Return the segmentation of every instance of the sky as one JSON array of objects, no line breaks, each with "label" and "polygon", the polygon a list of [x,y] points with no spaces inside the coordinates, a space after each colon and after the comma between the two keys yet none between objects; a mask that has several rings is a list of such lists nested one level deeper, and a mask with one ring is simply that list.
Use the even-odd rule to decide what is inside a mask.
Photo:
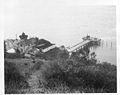
[{"label": "sky", "polygon": [[88,34],[94,37],[96,37],[109,40],[113,39],[113,41],[116,37],[116,7],[113,5],[81,5],[79,1],[79,0],[74,1],[74,0],[24,0],[5,0],[4,7],[4,39],[15,39],[17,33],[17,37],[24,32],[30,37],[36,37],[43,38],[50,41],[55,44],[60,45],[70,46],[80,42],[82,37],[86,36]]}]

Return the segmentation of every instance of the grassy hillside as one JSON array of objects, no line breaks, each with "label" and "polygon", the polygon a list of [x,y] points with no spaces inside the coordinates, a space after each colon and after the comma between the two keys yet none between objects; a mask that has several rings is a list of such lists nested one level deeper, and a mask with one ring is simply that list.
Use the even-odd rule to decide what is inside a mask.
[{"label": "grassy hillside", "polygon": [[15,65],[16,64],[14,64],[10,62],[6,62],[5,60],[5,69],[4,67],[5,71],[5,93],[13,94],[18,93],[19,93],[20,88],[21,89],[24,89],[28,87],[28,83],[27,83],[25,78],[19,71]]},{"label": "grassy hillside", "polygon": [[[41,55],[42,54],[36,56],[36,62],[34,63],[33,64],[31,59],[19,58],[13,58],[15,59],[9,58],[5,58],[5,93],[9,94],[10,93],[116,93],[117,91],[117,74],[116,69],[117,69],[115,65],[112,65],[106,62],[99,64],[97,64],[95,59],[92,59],[88,60],[85,58],[80,58],[80,59],[76,56],[75,58],[75,56],[71,58],[68,57],[68,52],[59,50],[58,48],[54,48],[56,49],[50,51],[45,54]],[[40,58],[43,57],[43,59]]]},{"label": "grassy hillside", "polygon": [[[61,88],[59,89],[58,87],[65,85],[65,87],[69,88],[70,93],[71,91],[76,92],[76,89],[78,92],[82,92],[86,93],[89,92],[89,93],[93,92],[98,93],[115,93],[116,91],[116,67],[107,63],[97,65],[88,65],[80,66],[79,63],[75,63],[74,61],[68,60],[62,63],[56,62],[58,61],[51,62],[47,64],[43,64],[40,70],[41,74],[42,72],[43,79],[39,78],[41,83],[43,83],[45,87],[54,90],[55,92],[57,88],[58,92],[61,92]],[[65,89],[67,88],[63,88],[63,90]]]}]

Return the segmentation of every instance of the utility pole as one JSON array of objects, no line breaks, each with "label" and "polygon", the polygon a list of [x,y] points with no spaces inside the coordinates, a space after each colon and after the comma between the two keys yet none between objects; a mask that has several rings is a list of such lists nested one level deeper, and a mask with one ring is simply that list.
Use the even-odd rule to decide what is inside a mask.
[{"label": "utility pole", "polygon": [[17,33],[16,35],[16,41],[17,39]]}]

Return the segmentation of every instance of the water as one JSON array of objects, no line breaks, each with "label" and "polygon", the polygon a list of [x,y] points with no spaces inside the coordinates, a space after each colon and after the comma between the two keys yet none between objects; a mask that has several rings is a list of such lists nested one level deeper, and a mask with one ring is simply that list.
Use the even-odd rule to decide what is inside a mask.
[{"label": "water", "polygon": [[97,56],[96,55],[97,60],[99,60],[101,62],[107,62],[112,64],[117,65],[116,61],[117,63],[116,59],[117,61],[116,56],[117,58],[116,51],[116,42],[114,41],[103,41],[100,47],[95,48],[91,48],[91,52],[95,52]]}]

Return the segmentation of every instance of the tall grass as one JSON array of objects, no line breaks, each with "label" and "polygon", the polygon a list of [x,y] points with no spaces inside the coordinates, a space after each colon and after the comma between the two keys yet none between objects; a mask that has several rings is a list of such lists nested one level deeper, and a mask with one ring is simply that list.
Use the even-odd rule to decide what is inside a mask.
[{"label": "tall grass", "polygon": [[[39,81],[39,88],[40,88],[44,89],[44,93],[116,93],[117,91],[117,83],[116,70],[116,66],[110,64],[106,62],[100,64],[96,64],[96,60],[88,60],[84,59],[76,60],[76,58],[69,58],[67,52],[57,52],[55,55],[53,51],[52,58],[48,57],[47,61],[40,61],[34,64],[30,71],[31,74],[35,73]],[[5,93],[9,94],[10,93],[19,93],[20,89],[25,88],[27,88],[28,84],[26,81],[25,77],[22,76],[13,63],[12,64],[7,62],[5,62]],[[55,56],[57,57],[55,57],[53,61],[53,58]]]},{"label": "tall grass", "polygon": [[28,85],[25,79],[26,78],[22,76],[13,63],[6,62],[3,64],[5,64],[4,68],[5,66],[4,70],[5,68],[5,93],[8,94],[15,94],[19,93],[20,89],[28,88],[27,87]]},{"label": "tall grass", "polygon": [[[58,87],[58,85],[65,84],[71,91],[75,92],[75,89],[79,91],[77,92],[84,92],[105,93],[116,93],[117,91],[116,85],[117,87],[116,78],[116,66],[108,64],[108,63],[99,64],[89,65],[81,65],[81,63],[74,61],[76,60],[66,59],[68,60],[61,61],[59,62],[58,60],[46,63],[47,64],[43,64],[40,70],[41,74],[44,81],[41,80],[41,76],[40,78],[40,82],[42,82],[46,88],[53,89],[54,87],[54,89]],[[88,90],[86,92],[86,89],[90,89]]]},{"label": "tall grass", "polygon": [[6,53],[4,54],[5,58],[15,59],[18,58],[24,58],[24,55],[23,54],[15,53]]}]

